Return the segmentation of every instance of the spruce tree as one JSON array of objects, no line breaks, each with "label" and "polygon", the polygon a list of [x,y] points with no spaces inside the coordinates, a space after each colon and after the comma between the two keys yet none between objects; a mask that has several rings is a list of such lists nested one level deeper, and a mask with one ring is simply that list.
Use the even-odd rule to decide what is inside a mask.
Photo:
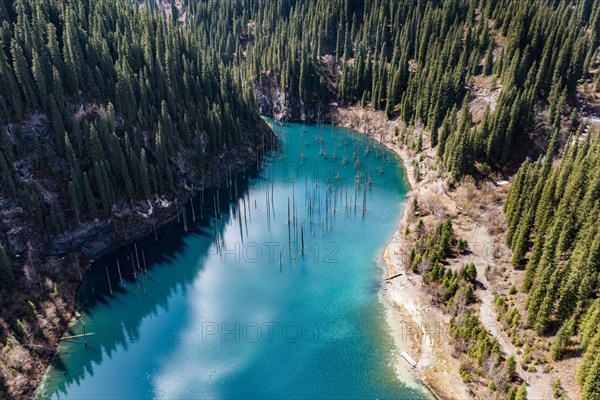
[{"label": "spruce tree", "polygon": [[527,391],[526,384],[524,383],[522,383],[519,387],[516,393],[515,399],[518,400],[527,400]]},{"label": "spruce tree", "polygon": [[14,278],[12,270],[11,263],[3,248],[0,243],[0,289],[5,288],[9,286],[14,282]]}]

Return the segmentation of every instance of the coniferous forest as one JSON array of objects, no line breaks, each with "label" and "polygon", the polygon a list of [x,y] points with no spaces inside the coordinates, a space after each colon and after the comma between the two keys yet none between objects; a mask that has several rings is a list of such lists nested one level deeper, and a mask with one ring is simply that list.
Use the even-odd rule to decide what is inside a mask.
[{"label": "coniferous forest", "polygon": [[[190,30],[179,29],[145,8],[135,8],[125,2],[115,1],[87,2],[3,1],[1,5],[3,50],[1,54],[3,95],[1,99],[0,125],[4,126],[1,139],[2,191],[24,208],[31,211],[33,222],[52,236],[64,231],[68,225],[99,217],[108,217],[117,201],[149,198],[151,194],[175,192],[181,184],[174,156],[183,154],[198,167],[225,149],[249,143],[248,131],[259,119],[249,89],[244,90],[238,75],[212,54],[203,51],[197,36]],[[31,175],[47,179],[52,189],[30,182]]]},{"label": "coniferous forest", "polygon": [[[585,102],[581,89],[600,93],[600,2],[591,0],[310,0],[188,0],[168,2],[111,0],[0,0],[0,211],[26,209],[25,227],[46,242],[86,221],[111,218],[121,203],[133,204],[155,196],[181,193],[187,184],[185,171],[192,168],[202,175],[206,166],[229,149],[239,149],[254,154],[267,135],[258,112],[287,119],[323,122],[335,107],[357,106],[386,113],[387,118],[423,128],[446,179],[455,183],[468,174],[484,181],[492,176],[512,177],[512,185],[504,206],[507,227],[506,243],[512,251],[512,266],[525,272],[519,291],[527,294],[525,324],[539,335],[552,337],[551,357],[557,361],[576,351],[583,357],[576,375],[582,399],[600,399],[600,139],[581,122],[593,106]],[[11,244],[7,226],[0,240],[0,291],[8,292],[22,274],[8,256],[26,256],[30,248]],[[470,87],[481,79],[500,89],[500,95],[476,118],[472,115]],[[284,110],[278,109],[267,93],[282,93],[287,102]],[[480,328],[465,332],[456,327],[456,335],[480,335]],[[513,387],[506,397],[524,398]]]}]

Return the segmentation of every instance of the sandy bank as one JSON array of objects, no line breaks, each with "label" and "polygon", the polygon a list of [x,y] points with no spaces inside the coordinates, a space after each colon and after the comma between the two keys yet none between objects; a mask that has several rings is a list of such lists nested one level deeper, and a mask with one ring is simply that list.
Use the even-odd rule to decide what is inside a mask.
[{"label": "sandy bank", "polygon": [[[409,222],[409,215],[407,211],[415,196],[420,199],[441,190],[441,182],[433,178],[434,174],[425,174],[421,171],[422,181],[416,182],[413,165],[416,156],[394,140],[394,129],[403,127],[400,121],[388,121],[383,112],[364,111],[358,108],[343,108],[338,110],[333,118],[336,124],[367,135],[380,142],[399,156],[404,164],[411,190],[405,199],[403,217],[397,230],[383,251],[383,281],[381,295],[386,311],[386,318],[396,345],[396,370],[398,378],[409,385],[424,384],[438,399],[463,399],[470,398],[468,387],[464,384],[458,372],[460,366],[458,360],[452,357],[453,348],[449,340],[448,329],[449,317],[436,307],[431,306],[431,297],[423,284],[421,276],[406,270],[404,261],[412,244],[404,238],[402,233]],[[417,367],[413,369],[400,354],[404,350],[417,361]],[[433,159],[430,167],[434,168]]]}]

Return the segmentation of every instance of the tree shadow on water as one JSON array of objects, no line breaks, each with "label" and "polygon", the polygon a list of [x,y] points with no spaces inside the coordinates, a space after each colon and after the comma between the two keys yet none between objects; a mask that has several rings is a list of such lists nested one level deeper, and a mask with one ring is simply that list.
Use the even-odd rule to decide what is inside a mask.
[{"label": "tree shadow on water", "polygon": [[[182,221],[183,213],[171,222],[157,229],[158,241],[153,233],[132,244],[124,246],[103,257],[94,263],[78,294],[79,313],[63,336],[72,338],[63,341],[54,360],[45,386],[37,396],[41,399],[66,396],[68,387],[73,384],[78,384],[87,376],[93,376],[94,366],[102,363],[104,357],[112,357],[119,348],[127,350],[131,344],[139,341],[141,336],[140,328],[143,320],[148,316],[157,315],[160,309],[168,310],[169,298],[179,291],[185,291],[203,267],[203,262],[215,246],[216,238],[222,235],[231,218],[237,214],[237,207],[249,193],[249,184],[258,178],[258,169],[254,168],[230,179],[237,188],[231,191],[223,182],[220,188],[211,189],[193,199],[196,221],[192,221],[191,203],[186,204],[187,232]],[[193,251],[193,265],[178,265],[174,264],[182,255]],[[215,224],[215,203],[221,212]]]}]

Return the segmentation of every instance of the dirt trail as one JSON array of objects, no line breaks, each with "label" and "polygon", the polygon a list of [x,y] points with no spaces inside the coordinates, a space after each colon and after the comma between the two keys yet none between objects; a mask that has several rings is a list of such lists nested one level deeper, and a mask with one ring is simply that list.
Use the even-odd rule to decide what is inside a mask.
[{"label": "dirt trail", "polygon": [[[481,285],[476,292],[479,299],[479,318],[490,334],[498,340],[502,352],[507,356],[513,355],[517,364],[516,373],[527,383],[528,399],[553,399],[552,384],[559,377],[568,395],[572,395],[577,398],[578,389],[574,379],[574,372],[577,368],[577,359],[574,358],[552,363],[553,368],[550,372],[542,365],[537,366],[535,371],[525,371],[522,366],[522,348],[518,348],[512,343],[511,339],[498,321],[498,314],[494,302],[496,294],[507,294],[510,283],[516,282],[517,276],[523,271],[515,271],[510,264],[510,254],[504,243],[504,235],[495,236],[490,233],[487,226],[470,219],[459,218],[460,223],[454,224],[456,234],[469,242],[471,253],[456,260],[453,265],[457,268],[472,261],[475,265],[477,270],[477,279]],[[495,267],[506,267],[510,277],[504,282],[499,278],[491,282],[485,272],[488,265]],[[492,204],[487,207],[495,208],[500,211],[501,204]],[[498,246],[504,250],[496,254]],[[525,312],[520,309],[522,317]]]},{"label": "dirt trail", "polygon": [[477,295],[479,299],[479,317],[482,323],[490,334],[498,340],[501,351],[508,356],[513,355],[517,363],[517,372],[521,378],[527,381],[527,375],[520,365],[521,358],[510,339],[502,329],[498,320],[498,314],[495,307],[495,295],[493,286],[486,276],[485,270],[488,265],[496,265],[499,261],[493,254],[493,247],[497,238],[492,237],[486,227],[477,224],[473,220],[473,229],[466,229],[459,225],[455,229],[458,236],[464,238],[469,243],[470,253],[465,256],[466,260],[459,259],[460,266],[467,262],[471,262],[475,264],[477,271],[477,281],[481,284],[477,291]]}]

